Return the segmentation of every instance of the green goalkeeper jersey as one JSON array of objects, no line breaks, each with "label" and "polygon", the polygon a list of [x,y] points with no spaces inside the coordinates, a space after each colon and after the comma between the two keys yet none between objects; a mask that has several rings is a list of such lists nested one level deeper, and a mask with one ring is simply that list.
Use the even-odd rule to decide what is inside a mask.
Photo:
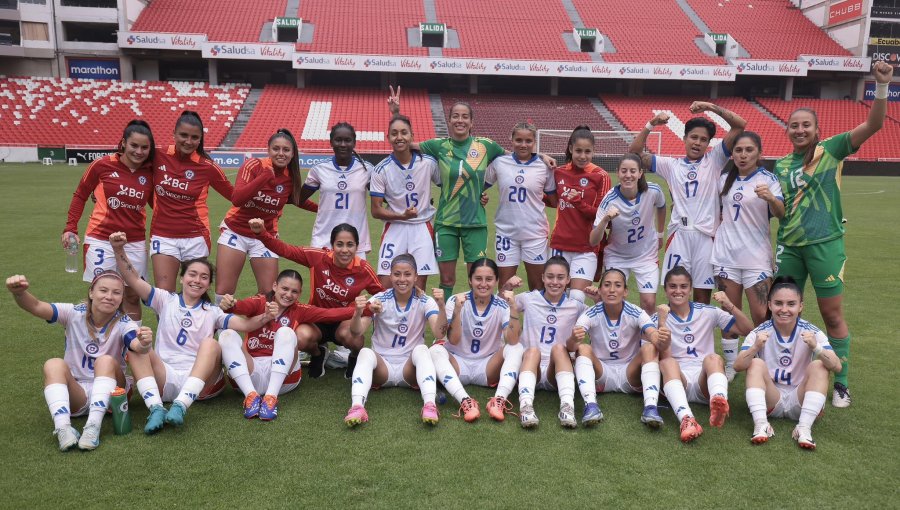
[{"label": "green goalkeeper jersey", "polygon": [[843,160],[857,150],[852,147],[849,131],[832,137],[818,143],[811,161],[805,168],[803,164],[804,154],[792,153],[778,160],[774,172],[778,178],[784,192],[785,208],[785,216],[781,219],[778,234],[778,244],[786,246],[804,246],[824,242],[842,237],[844,233],[840,190],[842,175]]}]

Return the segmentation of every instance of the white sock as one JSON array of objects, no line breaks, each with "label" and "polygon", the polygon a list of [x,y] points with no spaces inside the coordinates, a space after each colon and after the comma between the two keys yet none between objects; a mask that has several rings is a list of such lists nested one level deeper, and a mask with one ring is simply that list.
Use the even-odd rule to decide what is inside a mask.
[{"label": "white sock", "polygon": [[524,350],[521,344],[514,344],[512,345],[505,345],[503,349],[503,361],[500,372],[500,377],[495,394],[495,397],[507,398],[513,390],[518,379],[518,372],[521,366]]},{"label": "white sock", "polygon": [[225,367],[228,374],[235,382],[245,397],[256,390],[250,377],[245,353],[242,349],[243,341],[240,336],[235,330],[227,329],[220,333],[218,341],[221,347],[222,353],[222,362]]},{"label": "white sock", "polygon": [[429,350],[432,361],[437,377],[448,392],[459,402],[469,397],[452,365],[449,360],[449,353],[443,345],[433,345]]},{"label": "white sock", "polygon": [[359,405],[364,406],[366,402],[368,394],[371,388],[373,373],[377,365],[377,359],[374,351],[369,348],[362,348],[358,356],[357,363],[352,374],[351,395],[352,406]]},{"label": "white sock", "polygon": [[767,408],[765,396],[765,390],[761,388],[746,388],[745,397],[755,425],[759,425],[767,422]]},{"label": "white sock", "polygon": [[740,342],[739,338],[734,339],[722,338],[721,342],[725,364],[730,367],[733,366],[738,354],[738,347]]},{"label": "white sock", "polygon": [[645,363],[641,369],[641,379],[643,390],[644,406],[658,406],[659,391],[661,383],[661,378],[659,365],[656,361]]},{"label": "white sock", "polygon": [[282,327],[277,330],[275,335],[273,352],[271,362],[270,378],[268,384],[265,394],[277,396],[279,393],[283,383],[293,365],[293,361],[297,348],[297,340],[295,332],[290,328],[286,327]]},{"label": "white sock", "polygon": [[589,403],[596,403],[596,377],[592,361],[588,357],[582,356],[577,356],[575,363],[574,368],[580,392],[586,404]]},{"label": "white sock", "polygon": [[518,385],[519,389],[519,398],[520,408],[529,405],[533,404],[536,381],[536,374],[531,371],[524,371],[520,373]]},{"label": "white sock", "polygon": [[200,394],[205,386],[205,381],[193,376],[189,376],[181,389],[180,394],[176,397],[175,402],[180,402],[186,409],[189,408],[194,401]]},{"label": "white sock", "polygon": [[826,397],[825,394],[813,391],[807,391],[804,396],[799,419],[798,424],[799,427],[811,428],[816,418],[823,408],[826,401]]},{"label": "white sock", "polygon": [[416,369],[416,378],[424,403],[434,403],[436,394],[436,379],[435,368],[428,348],[423,345],[419,345],[414,348],[411,356],[412,362]]},{"label": "white sock", "polygon": [[110,394],[116,388],[116,380],[109,377],[99,376],[94,378],[91,394],[89,395],[90,409],[86,425],[91,425],[93,424],[100,425],[109,405]]},{"label": "white sock", "polygon": [[575,382],[574,372],[564,371],[562,372],[557,372],[556,377],[557,387],[561,405],[568,404],[574,406]]},{"label": "white sock", "polygon": [[67,384],[55,383],[45,386],[44,391],[45,398],[56,429],[60,429],[65,427],[71,425],[70,413],[71,414],[69,394]]},{"label": "white sock", "polygon": [[141,379],[136,382],[136,386],[148,409],[155,405],[162,405],[161,394],[159,390],[157,382],[153,376],[149,376]]},{"label": "white sock", "polygon": [[718,395],[724,396],[727,401],[728,395],[728,380],[724,373],[718,372],[709,373],[707,380],[707,384],[710,397]]},{"label": "white sock", "polygon": [[686,416],[694,417],[688,403],[684,387],[680,379],[673,379],[665,384],[663,390],[680,423]]}]

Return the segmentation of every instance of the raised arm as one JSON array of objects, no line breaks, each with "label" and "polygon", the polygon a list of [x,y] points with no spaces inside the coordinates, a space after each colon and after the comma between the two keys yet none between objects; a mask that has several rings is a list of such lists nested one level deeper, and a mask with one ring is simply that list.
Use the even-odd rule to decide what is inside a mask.
[{"label": "raised arm", "polygon": [[150,296],[153,290],[152,286],[141,278],[136,269],[131,263],[123,247],[127,242],[126,234],[123,232],[115,232],[109,236],[109,241],[112,246],[115,255],[117,266],[117,270],[122,276],[126,284],[130,287],[137,293],[141,300],[146,301]]},{"label": "raised arm", "polygon": [[733,367],[736,372],[742,372],[748,369],[752,360],[763,348],[769,336],[766,331],[761,331],[757,333],[751,333],[748,337],[748,339],[753,338],[754,342],[750,347],[740,350],[738,355],[734,362]]},{"label": "raised arm", "polygon": [[427,319],[435,340],[441,340],[446,336],[448,327],[446,316],[445,301],[444,290],[439,288],[432,288],[432,295],[438,307],[438,313],[433,315]]},{"label": "raised arm", "polygon": [[462,339],[461,312],[465,304],[465,294],[458,294],[451,297],[455,300],[453,314],[448,325],[449,330],[448,331],[447,340],[453,345],[458,345]]},{"label": "raised arm", "polygon": [[853,148],[858,149],[867,140],[882,128],[887,108],[887,101],[888,91],[893,73],[893,67],[885,62],[879,61],[873,64],[872,74],[876,81],[875,99],[872,104],[866,121],[861,124],[850,131],[850,141]]},{"label": "raised arm", "polygon": [[668,122],[669,118],[668,114],[661,112],[653,117],[637,135],[629,147],[628,152],[640,155],[642,160],[642,167],[649,168],[652,162],[652,155],[644,152],[647,138],[654,127]]},{"label": "raised arm", "polygon": [[814,360],[817,356],[823,363],[828,370],[838,374],[842,369],[842,362],[832,349],[826,349],[817,343],[816,334],[810,331],[805,331],[801,334],[801,338],[812,351]]},{"label": "raised arm", "polygon": [[725,148],[730,152],[732,150],[737,137],[743,132],[746,125],[746,121],[734,112],[709,102],[695,101],[690,105],[690,111],[695,114],[706,112],[711,112],[719,115],[731,128],[724,138],[722,143],[725,144]]},{"label": "raised arm", "polygon": [[213,171],[214,173],[210,180],[210,185],[227,200],[231,201],[234,191],[234,187],[219,166],[213,163],[212,162]]},{"label": "raised arm", "polygon": [[502,291],[501,296],[509,306],[509,324],[505,334],[505,340],[507,344],[513,345],[519,343],[519,339],[521,331],[521,325],[520,314],[518,311],[513,291]]},{"label": "raised arm", "polygon": [[247,318],[240,316],[232,316],[228,322],[228,328],[239,332],[246,333],[260,329],[275,319],[278,315],[279,309],[277,303],[270,302],[266,304],[264,312],[253,317]]},{"label": "raised arm", "polygon": [[734,316],[735,322],[730,331],[738,333],[740,335],[748,335],[754,328],[752,321],[736,306],[730,301],[724,291],[717,291],[713,296],[714,300],[720,303],[722,310]]},{"label": "raised arm", "polygon": [[584,326],[580,325],[575,325],[572,333],[566,341],[566,350],[569,352],[575,352],[577,349],[579,344],[583,343],[587,337],[587,331]]},{"label": "raised arm", "polygon": [[7,278],[6,283],[7,288],[12,294],[17,305],[24,310],[41,319],[48,321],[53,318],[53,307],[48,303],[40,300],[28,292],[29,283],[24,275],[14,275]]},{"label": "raised arm", "polygon": [[350,330],[352,335],[357,336],[362,336],[367,330],[373,319],[367,317],[363,317],[363,312],[367,309],[367,304],[373,313],[380,313],[382,309],[380,302],[376,301],[369,305],[366,296],[360,295],[355,298],[355,309],[354,314],[350,321]]},{"label": "raised arm", "polygon": [[265,225],[263,220],[259,218],[255,218],[248,221],[248,224],[251,230],[262,243],[269,249],[273,251],[280,256],[291,260],[309,268],[311,264],[306,254],[306,248],[288,244],[274,237],[265,229]]},{"label": "raised arm", "polygon": [[619,215],[618,209],[614,206],[610,206],[604,215],[600,219],[600,223],[591,230],[589,237],[590,246],[595,246],[599,245],[603,237],[603,235],[607,226],[613,219]]}]

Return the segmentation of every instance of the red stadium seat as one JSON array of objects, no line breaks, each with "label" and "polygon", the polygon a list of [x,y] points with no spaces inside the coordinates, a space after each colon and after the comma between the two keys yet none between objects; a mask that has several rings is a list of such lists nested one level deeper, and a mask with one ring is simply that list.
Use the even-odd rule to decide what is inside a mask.
[{"label": "red stadium seat", "polygon": [[288,0],[258,0],[254,2],[235,2],[219,0],[194,0],[187,2],[176,0],[154,0],[142,11],[132,28],[133,31],[189,33],[205,33],[210,41],[235,42],[259,42],[262,29],[265,22],[284,15]]}]

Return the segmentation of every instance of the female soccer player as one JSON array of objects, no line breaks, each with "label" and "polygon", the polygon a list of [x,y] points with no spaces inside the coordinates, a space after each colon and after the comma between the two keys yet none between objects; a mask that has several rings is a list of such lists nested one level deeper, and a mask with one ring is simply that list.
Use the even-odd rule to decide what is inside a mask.
[{"label": "female soccer player", "polygon": [[507,398],[514,388],[517,381],[517,374],[522,361],[523,349],[518,343],[519,329],[519,314],[509,309],[515,306],[513,292],[509,290],[503,291],[502,297],[495,295],[499,274],[497,266],[491,259],[481,258],[472,263],[469,272],[470,291],[453,296],[446,309],[449,331],[448,342],[444,344],[436,343],[430,350],[437,375],[447,391],[460,403],[460,410],[467,422],[472,422],[480,416],[479,403],[469,396],[462,385],[472,384],[497,388],[494,396],[488,402],[487,409],[493,419],[503,422],[509,404]]},{"label": "female soccer player", "polygon": [[582,290],[589,286],[597,273],[598,255],[596,248],[592,247],[589,238],[601,199],[610,191],[611,182],[608,173],[600,167],[592,163],[595,140],[589,127],[583,125],[575,128],[570,136],[566,151],[566,164],[554,170],[555,179],[559,196],[557,217],[550,243],[554,255],[564,257],[571,267],[571,285],[573,289]]},{"label": "female soccer player", "polygon": [[524,263],[530,290],[540,289],[543,265],[548,257],[548,244],[549,226],[544,204],[556,208],[558,202],[553,171],[535,153],[536,126],[523,122],[515,125],[511,137],[514,152],[495,159],[487,169],[485,176],[485,189],[497,183],[500,200],[495,215],[496,238],[495,246],[500,281],[505,282],[515,275],[520,262]]},{"label": "female soccer player", "polygon": [[[450,128],[450,138],[437,138],[412,145],[413,148],[437,159],[440,168],[441,194],[435,217],[436,257],[438,261],[441,287],[448,296],[453,294],[456,277],[456,265],[461,246],[467,266],[486,255],[487,237],[486,214],[481,200],[486,167],[498,157],[506,153],[502,147],[491,139],[472,136],[474,113],[470,104],[458,102],[451,107],[447,120]],[[400,87],[395,91],[391,86],[388,101],[391,114],[400,113]],[[556,165],[554,160],[541,156],[550,166]]]},{"label": "female soccer player", "polygon": [[[533,407],[535,389],[558,392],[560,399],[559,419],[562,426],[568,428],[576,427],[574,411],[575,380],[571,359],[566,347],[566,341],[578,318],[585,310],[583,292],[575,290],[566,291],[570,283],[569,264],[564,257],[552,256],[545,264],[542,277],[544,288],[517,295],[515,310],[525,315],[520,340],[525,351],[518,381],[521,425],[525,428],[537,427],[539,420]],[[599,410],[594,413],[585,412],[586,419],[585,426],[597,423]],[[589,286],[587,290],[596,296]]]},{"label": "female soccer player", "polygon": [[441,185],[437,161],[432,157],[412,150],[413,133],[410,118],[397,114],[390,120],[388,137],[393,149],[392,154],[379,163],[372,174],[370,188],[372,217],[385,222],[379,254],[377,269],[382,285],[386,287],[390,285],[390,264],[394,256],[405,253],[412,255],[419,265],[416,286],[422,289],[426,286],[428,276],[438,273],[431,222],[435,212],[431,197],[431,184]]},{"label": "female soccer player", "polygon": [[327,309],[297,303],[302,289],[302,278],[297,271],[289,269],[281,272],[268,293],[236,301],[231,295],[224,296],[220,304],[224,312],[252,317],[269,312],[273,319],[260,328],[247,334],[244,341],[236,331],[227,329],[219,335],[223,363],[229,376],[244,395],[244,417],[250,419],[257,417],[265,421],[275,420],[278,413],[278,396],[293,390],[299,385],[302,373],[298,355],[296,330],[303,324],[318,322],[336,322],[350,319],[355,311],[353,307]]},{"label": "female soccer player", "polygon": [[620,270],[627,281],[629,273],[634,272],[639,291],[641,308],[651,316],[655,311],[657,287],[659,280],[659,266],[658,253],[662,243],[662,230],[665,224],[666,198],[658,185],[647,182],[642,169],[640,157],[634,154],[627,154],[620,160],[617,172],[619,183],[605,195],[598,208],[589,240],[592,246],[599,246],[608,225],[610,234],[603,252],[603,263],[605,272],[612,268]]},{"label": "female soccer player", "polygon": [[[44,379],[44,393],[54,424],[60,451],[67,451],[76,445],[83,450],[92,450],[98,447],[102,420],[107,411],[110,395],[117,385],[124,388],[130,385],[125,376],[125,349],[140,349],[139,343],[149,343],[153,335],[149,328],[139,326],[128,318],[122,309],[125,286],[121,276],[113,270],[104,270],[94,277],[89,288],[87,301],[81,304],[53,303],[43,302],[28,292],[30,285],[25,276],[15,275],[7,278],[6,285],[19,307],[37,317],[52,323],[57,323],[65,328],[65,358],[53,358],[46,361],[43,367]],[[88,414],[87,422],[81,435],[71,426],[70,417]],[[140,337],[141,342],[133,342]]]},{"label": "female soccer player", "polygon": [[[603,416],[597,403],[597,392],[643,393],[644,403],[641,421],[654,429],[658,428],[664,423],[657,410],[660,383],[659,352],[665,352],[668,346],[659,339],[655,324],[644,310],[626,301],[627,295],[627,280],[624,271],[614,268],[605,271],[601,276],[599,292],[602,301],[584,312],[578,319],[566,346],[569,352],[577,351],[574,370],[580,391],[585,401],[585,415],[582,422],[601,421]],[[590,344],[582,343],[589,334]],[[641,338],[647,342],[641,346]]]},{"label": "female soccer player", "polygon": [[735,332],[740,335],[745,335],[753,329],[753,323],[728,298],[724,292],[717,291],[712,298],[721,304],[721,309],[701,303],[691,302],[689,298],[692,288],[692,279],[689,271],[683,267],[677,266],[666,273],[663,283],[668,302],[654,319],[659,326],[659,338],[666,343],[670,341],[670,353],[662,354],[659,362],[664,384],[663,389],[681,425],[680,437],[683,442],[689,442],[701,435],[703,430],[694,417],[688,402],[710,404],[710,426],[721,428],[729,414],[728,391],[723,358],[714,351],[714,330],[717,326],[724,333]]},{"label": "female soccer player", "polygon": [[234,188],[222,171],[210,158],[203,148],[204,127],[197,112],[184,111],[176,122],[174,137],[175,144],[157,153],[154,162],[154,209],[150,228],[151,240],[151,258],[156,286],[170,292],[174,291],[179,270],[183,261],[209,256],[211,243],[208,213],[207,198],[210,185],[230,202]]},{"label": "female soccer player", "polygon": [[366,189],[370,181],[370,170],[366,163],[355,151],[356,135],[353,126],[345,122],[341,122],[331,127],[330,140],[334,156],[331,161],[316,164],[310,169],[300,194],[299,200],[304,203],[317,189],[320,193],[319,209],[312,231],[311,247],[326,248],[328,244],[328,235],[336,225],[347,223],[354,226],[359,233],[360,239],[357,243],[357,255],[362,259],[371,248],[371,244],[365,205],[366,201]]},{"label": "female soccer player", "polygon": [[252,158],[247,160],[238,173],[234,192],[231,199],[233,206],[226,215],[220,228],[221,234],[218,240],[216,255],[216,301],[220,300],[221,295],[234,293],[245,261],[248,255],[257,283],[259,293],[267,293],[271,288],[278,271],[278,257],[265,248],[248,227],[248,220],[259,217],[265,221],[267,229],[277,236],[277,224],[285,206],[291,204],[316,212],[315,204],[309,201],[299,202],[302,185],[299,166],[297,144],[289,130],[281,128],[268,139],[268,157],[260,159]]},{"label": "female soccer player", "polygon": [[[643,166],[660,175],[666,180],[673,203],[668,232],[663,271],[667,272],[676,266],[682,266],[690,272],[694,286],[694,301],[708,304],[715,282],[709,257],[712,251],[713,237],[719,221],[718,179],[729,158],[737,136],[743,131],[746,122],[735,113],[711,103],[696,101],[690,105],[690,111],[695,114],[711,111],[729,123],[730,129],[719,146],[707,153],[707,149],[716,132],[716,125],[706,117],[696,117],[689,120],[684,127],[685,158],[662,157],[650,154],[642,154]],[[636,137],[628,151],[640,155],[645,147],[647,137],[654,127],[668,122],[669,114],[660,111]],[[736,351],[737,341],[728,345],[731,350]]]},{"label": "female soccer player", "polygon": [[791,277],[777,277],[767,298],[771,318],[759,326],[746,337],[735,365],[737,371],[746,371],[746,400],[754,421],[754,430],[751,440],[753,444],[762,444],[775,434],[766,417],[787,418],[799,421],[792,435],[801,448],[815,449],[816,444],[811,435],[811,426],[825,405],[830,371],[837,373],[841,370],[841,364],[828,342],[826,335],[810,323],[800,318],[803,307],[802,290]]},{"label": "female soccer player", "polygon": [[[176,294],[153,286],[141,279],[124,250],[127,238],[124,232],[112,233],[109,239],[114,251],[118,270],[126,282],[159,317],[155,349],[148,348],[145,352],[132,352],[129,356],[129,364],[136,380],[136,386],[150,412],[144,431],[148,435],[161,430],[165,424],[181,426],[188,408],[196,400],[204,400],[218,395],[224,386],[221,364],[221,350],[213,335],[215,331],[229,328],[243,332],[257,330],[272,319],[270,312],[248,320],[225,313],[209,299],[208,291],[213,279],[213,266],[204,258],[188,260],[182,264],[181,276],[182,292]],[[163,407],[163,402],[173,402],[167,412]]]},{"label": "female soccer player", "polygon": [[[280,256],[310,268],[311,290],[309,304],[324,308],[336,308],[350,306],[358,295],[364,291],[374,294],[384,290],[373,268],[363,259],[358,257],[359,236],[355,227],[345,223],[335,226],[331,232],[330,242],[331,250],[293,246],[274,237],[266,231],[263,221],[257,218],[249,222],[250,229],[267,248]],[[325,344],[330,341],[347,348],[351,351],[344,377],[349,378],[352,373],[357,354],[364,344],[364,337],[351,334],[349,320],[336,324],[325,322],[301,325],[297,330],[299,350],[312,354],[308,371],[312,378],[323,377],[328,350]]]},{"label": "female soccer player", "polygon": [[886,98],[894,68],[884,62],[876,62],[873,66],[873,75],[877,83],[875,96],[867,120],[850,131],[832,137],[820,142],[817,114],[812,110],[805,108],[798,109],[789,117],[786,131],[795,151],[777,161],[775,171],[784,192],[786,211],[778,229],[776,255],[776,275],[791,275],[802,289],[809,275],[815,290],[819,309],[826,327],[829,342],[842,363],[842,370],[835,378],[832,405],[836,407],[849,407],[851,400],[848,384],[848,375],[850,363],[850,333],[843,314],[843,271],[846,258],[844,248],[840,187],[843,159],[859,150],[862,144],[882,128],[886,112]]},{"label": "female soccer player", "polygon": [[[99,158],[89,165],[73,195],[69,208],[67,222],[62,234],[62,241],[64,248],[70,242],[78,242],[78,224],[88,198],[92,196],[97,200],[84,236],[84,281],[91,282],[95,275],[116,266],[111,247],[108,242],[109,235],[117,231],[125,231],[133,241],[125,248],[141,275],[147,278],[147,255],[145,243],[146,216],[145,209],[152,192],[153,174],[153,160],[155,156],[155,143],[149,125],[143,120],[132,120],[125,128],[117,153]],[[138,296],[130,287],[125,287],[124,308],[131,318],[137,321],[141,320],[141,308]]]},{"label": "female soccer player", "polygon": [[[351,322],[351,330],[354,335],[361,337],[373,322],[372,348],[362,348],[352,375],[351,399],[352,405],[343,421],[350,427],[369,421],[365,405],[372,385],[379,387],[400,386],[420,389],[424,404],[421,416],[423,422],[432,425],[438,422],[439,416],[435,403],[436,388],[435,369],[427,347],[424,343],[424,329],[427,321],[435,338],[444,338],[447,328],[444,306],[444,297],[442,289],[433,289],[434,298],[422,294],[415,287],[417,265],[413,257],[404,253],[392,259],[391,276],[392,289],[379,293],[367,300],[365,296],[356,296],[356,311]],[[369,318],[361,316],[368,303],[374,317]]]}]

